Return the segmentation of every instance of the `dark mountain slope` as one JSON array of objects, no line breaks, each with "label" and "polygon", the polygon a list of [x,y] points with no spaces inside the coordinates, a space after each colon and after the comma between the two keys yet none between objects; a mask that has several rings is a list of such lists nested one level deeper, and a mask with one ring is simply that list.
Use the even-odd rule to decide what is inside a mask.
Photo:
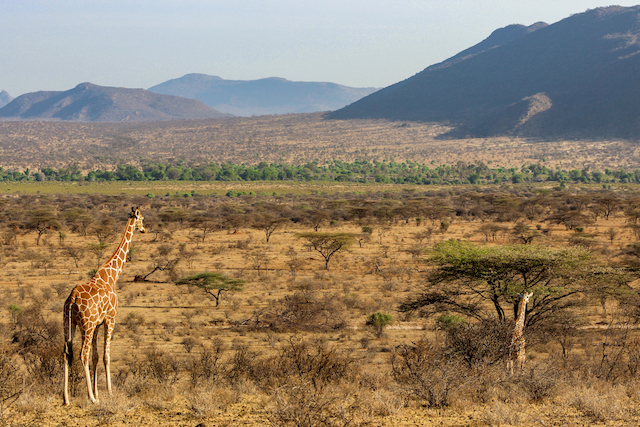
[{"label": "dark mountain slope", "polygon": [[165,95],[161,95],[140,89],[132,89],[97,86],[89,83],[83,83],[70,90],[62,92],[47,92],[43,91],[25,94],[15,99],[0,110],[0,117],[13,119],[50,120],[58,120],[92,122],[149,121],[179,119],[223,118],[223,114],[195,100]]},{"label": "dark mountain slope", "polygon": [[268,78],[248,81],[234,80],[224,80],[219,77],[202,74],[189,74],[180,78],[171,80],[148,89],[153,92],[190,98],[197,99],[209,106],[223,112],[242,116],[312,112],[334,110],[342,107],[374,92],[377,88],[352,88],[332,83],[312,82],[295,82],[280,78]]},{"label": "dark mountain slope", "polygon": [[441,68],[447,66],[483,52],[505,44],[539,29],[548,26],[543,22],[538,22],[530,26],[526,26],[518,24],[509,25],[509,26],[495,30],[488,38],[477,44],[461,52],[441,63],[428,67],[428,69]]},{"label": "dark mountain slope", "polygon": [[[449,66],[431,67],[406,80],[381,90],[330,115],[331,118],[379,118],[442,122],[459,125],[458,135],[484,136],[502,134],[516,134],[524,136],[550,136],[565,135],[633,137],[639,129],[640,94],[637,75],[640,68],[640,18],[640,6],[628,8],[616,7],[601,8],[582,13],[524,35],[504,44],[458,61],[449,62]],[[532,111],[526,106],[531,97],[546,98],[545,108]],[[522,111],[523,116],[511,117],[518,111]]]}]

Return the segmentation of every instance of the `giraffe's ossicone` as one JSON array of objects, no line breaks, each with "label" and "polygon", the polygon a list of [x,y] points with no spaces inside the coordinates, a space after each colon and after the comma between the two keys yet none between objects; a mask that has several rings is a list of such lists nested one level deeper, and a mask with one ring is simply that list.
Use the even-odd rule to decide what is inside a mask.
[{"label": "giraffe's ossicone", "polygon": [[[106,374],[107,389],[110,395],[112,391],[110,375],[110,343],[115,323],[118,305],[118,300],[116,292],[116,283],[126,261],[135,229],[143,233],[146,231],[139,208],[132,207],[128,222],[119,245],[113,254],[97,271],[91,280],[87,283],[76,286],[71,292],[64,305],[64,317],[63,326],[65,343],[63,352],[64,364],[64,389],[63,394],[65,406],[70,404],[68,390],[69,369],[73,361],[73,339],[76,327],[80,327],[82,343],[81,357],[86,379],[89,399],[95,404],[98,400],[97,379],[96,375],[98,362],[97,328],[104,324],[104,353],[103,358]],[[92,356],[91,373],[89,369],[89,354],[91,350]]]}]

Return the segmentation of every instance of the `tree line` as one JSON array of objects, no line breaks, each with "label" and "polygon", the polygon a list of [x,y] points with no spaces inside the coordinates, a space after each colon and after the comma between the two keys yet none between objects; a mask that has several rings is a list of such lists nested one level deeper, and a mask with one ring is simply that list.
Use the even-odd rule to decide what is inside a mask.
[{"label": "tree line", "polygon": [[360,160],[351,163],[335,160],[321,164],[315,161],[297,165],[261,162],[253,165],[219,164],[214,162],[203,164],[181,161],[170,164],[159,162],[147,162],[139,166],[128,164],[119,164],[109,170],[96,168],[87,172],[77,163],[57,169],[49,167],[34,172],[28,168],[23,171],[8,171],[0,166],[0,181],[156,181],[169,180],[192,181],[311,181],[414,184],[420,185],[529,183],[540,182],[579,183],[640,183],[640,168],[629,172],[623,168],[599,170],[578,169],[568,170],[550,168],[541,163],[525,164],[520,167],[490,167],[482,162],[469,163],[461,162],[451,165],[424,164],[410,161],[398,162],[391,160],[376,161]]}]

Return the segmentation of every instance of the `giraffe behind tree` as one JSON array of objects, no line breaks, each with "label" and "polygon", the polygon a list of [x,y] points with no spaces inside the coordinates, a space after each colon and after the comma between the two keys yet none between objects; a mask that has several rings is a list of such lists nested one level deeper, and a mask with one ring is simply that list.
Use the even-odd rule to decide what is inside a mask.
[{"label": "giraffe behind tree", "polygon": [[[69,369],[73,360],[73,349],[72,344],[76,326],[80,327],[82,340],[81,359],[84,369],[88,390],[89,399],[95,404],[98,400],[97,379],[96,375],[98,362],[97,328],[104,324],[104,353],[103,358],[106,374],[107,389],[110,395],[112,391],[110,375],[110,342],[114,327],[118,304],[118,300],[116,292],[116,283],[119,275],[122,270],[131,246],[132,237],[136,229],[144,233],[143,217],[140,213],[139,208],[132,208],[126,227],[120,243],[114,253],[97,271],[89,282],[75,287],[71,292],[64,305],[64,322],[63,326],[65,342],[63,354],[64,362],[64,404],[69,405],[68,387]],[[92,351],[92,373],[89,369],[89,355]]]},{"label": "giraffe behind tree", "polygon": [[526,359],[525,346],[525,339],[523,333],[525,324],[526,308],[529,299],[533,296],[533,292],[526,292],[522,297],[519,305],[516,320],[516,322],[509,349],[509,355],[507,365],[508,374],[513,374],[514,370],[514,360],[519,371],[524,367],[524,365]]}]

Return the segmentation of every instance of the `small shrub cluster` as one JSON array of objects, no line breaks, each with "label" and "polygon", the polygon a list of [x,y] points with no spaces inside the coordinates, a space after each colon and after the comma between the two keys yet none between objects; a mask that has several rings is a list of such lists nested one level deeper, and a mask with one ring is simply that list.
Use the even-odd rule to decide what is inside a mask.
[{"label": "small shrub cluster", "polygon": [[344,307],[336,296],[327,294],[319,295],[312,292],[297,292],[292,295],[286,296],[275,305],[272,309],[256,315],[255,328],[267,328],[273,331],[280,332],[298,331],[317,332],[337,331],[345,327]]}]

